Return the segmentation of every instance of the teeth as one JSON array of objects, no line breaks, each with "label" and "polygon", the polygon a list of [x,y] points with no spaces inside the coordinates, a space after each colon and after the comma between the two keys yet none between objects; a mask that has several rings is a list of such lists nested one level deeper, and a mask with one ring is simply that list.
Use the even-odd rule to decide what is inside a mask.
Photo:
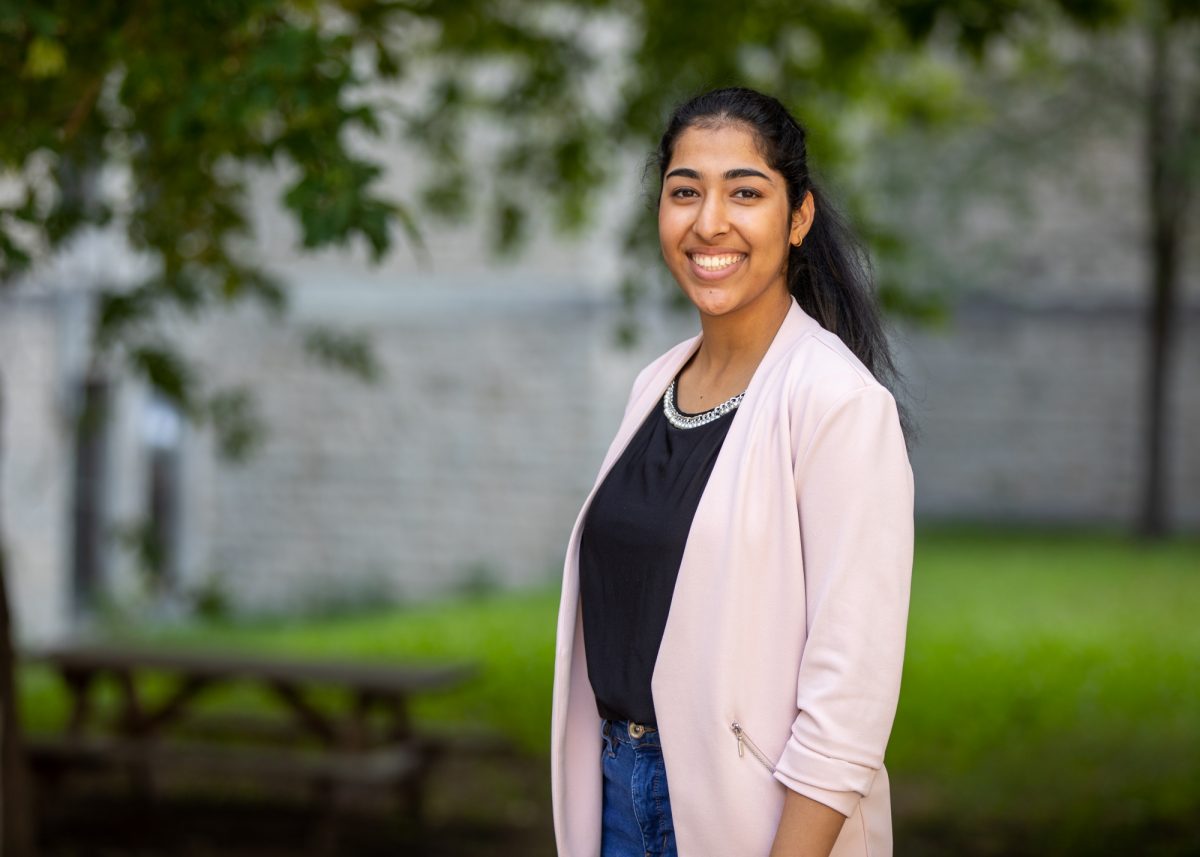
[{"label": "teeth", "polygon": [[693,254],[691,257],[696,264],[707,270],[716,270],[731,266],[743,258],[744,254],[707,255]]}]

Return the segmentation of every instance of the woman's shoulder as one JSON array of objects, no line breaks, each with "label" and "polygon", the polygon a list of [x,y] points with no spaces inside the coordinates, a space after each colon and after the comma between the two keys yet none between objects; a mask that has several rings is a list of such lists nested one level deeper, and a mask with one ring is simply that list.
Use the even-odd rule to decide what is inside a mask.
[{"label": "woman's shoulder", "polygon": [[776,373],[780,387],[779,392],[794,417],[804,416],[806,422],[817,421],[840,404],[856,398],[868,397],[893,398],[890,390],[875,377],[869,369],[839,336],[819,325],[814,325],[790,345],[780,362],[780,372]]},{"label": "woman's shoulder", "polygon": [[836,400],[860,390],[887,390],[839,336],[815,323],[793,342],[781,360],[782,378],[792,391],[804,390],[813,395]]}]

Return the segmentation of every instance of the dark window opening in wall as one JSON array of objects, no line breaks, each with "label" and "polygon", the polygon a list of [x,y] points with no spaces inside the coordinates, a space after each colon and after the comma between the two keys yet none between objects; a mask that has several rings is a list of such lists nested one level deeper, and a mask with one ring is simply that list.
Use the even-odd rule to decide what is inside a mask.
[{"label": "dark window opening in wall", "polygon": [[177,406],[160,396],[152,395],[148,401],[142,422],[142,432],[147,454],[146,508],[144,558],[151,590],[161,593],[173,591],[179,581],[181,509],[181,458],[182,418]]},{"label": "dark window opening in wall", "polygon": [[106,576],[105,561],[106,503],[109,474],[108,450],[110,391],[109,379],[93,374],[83,379],[80,391],[81,403],[75,427],[73,488],[72,589],[73,602],[76,610],[87,610],[94,607]]}]

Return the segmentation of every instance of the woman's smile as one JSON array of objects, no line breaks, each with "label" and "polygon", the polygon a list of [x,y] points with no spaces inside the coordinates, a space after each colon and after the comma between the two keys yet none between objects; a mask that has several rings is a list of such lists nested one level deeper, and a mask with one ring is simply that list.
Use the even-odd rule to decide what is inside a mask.
[{"label": "woman's smile", "polygon": [[735,252],[694,251],[686,254],[692,264],[692,273],[702,280],[711,281],[724,279],[742,268],[748,254]]}]

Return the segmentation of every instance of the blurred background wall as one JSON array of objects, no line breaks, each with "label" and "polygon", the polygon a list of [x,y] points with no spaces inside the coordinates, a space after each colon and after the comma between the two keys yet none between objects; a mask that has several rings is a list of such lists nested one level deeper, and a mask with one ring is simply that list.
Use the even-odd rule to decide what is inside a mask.
[{"label": "blurred background wall", "polygon": [[[178,326],[177,338],[216,383],[251,383],[269,433],[261,451],[241,466],[219,461],[211,438],[132,380],[90,372],[85,343],[96,282],[139,270],[136,259],[113,234],[93,233],[18,288],[0,295],[0,358],[7,386],[4,497],[16,609],[24,639],[47,639],[77,630],[79,618],[108,604],[182,611],[201,597],[238,611],[291,611],[423,598],[463,588],[533,584],[556,580],[569,530],[619,418],[636,369],[698,328],[694,315],[671,308],[665,290],[638,305],[639,337],[630,348],[618,342],[618,220],[637,197],[640,153],[632,153],[617,185],[601,199],[599,224],[577,239],[563,239],[541,224],[528,251],[515,262],[492,259],[479,227],[449,225],[429,231],[428,259],[401,249],[376,268],[355,250],[299,256],[294,233],[275,207],[278,176],[259,175],[255,192],[261,258],[296,287],[290,314],[281,322],[249,308]],[[894,330],[911,405],[924,433],[912,453],[922,520],[1048,521],[1124,525],[1135,519],[1142,420],[1144,254],[1134,130],[1116,128],[1068,156],[1081,182],[1033,169],[1006,176],[1032,202],[1019,215],[980,195],[948,223],[936,194],[911,210],[884,190],[883,174],[902,153],[884,146],[876,152],[881,216],[929,223],[925,235],[944,261],[936,273],[954,287],[947,325],[903,324]],[[1184,293],[1168,440],[1171,523],[1180,530],[1200,530],[1200,300],[1200,241],[1192,234],[1184,262]],[[347,381],[311,363],[297,343],[296,330],[314,319],[371,334],[383,374],[374,386]],[[376,144],[391,188],[403,193],[423,166],[403,147]],[[84,442],[75,423],[87,399],[106,405],[105,430]],[[136,526],[155,527],[165,553],[151,564],[130,547]],[[938,159],[923,151],[913,162],[932,172]]]}]

